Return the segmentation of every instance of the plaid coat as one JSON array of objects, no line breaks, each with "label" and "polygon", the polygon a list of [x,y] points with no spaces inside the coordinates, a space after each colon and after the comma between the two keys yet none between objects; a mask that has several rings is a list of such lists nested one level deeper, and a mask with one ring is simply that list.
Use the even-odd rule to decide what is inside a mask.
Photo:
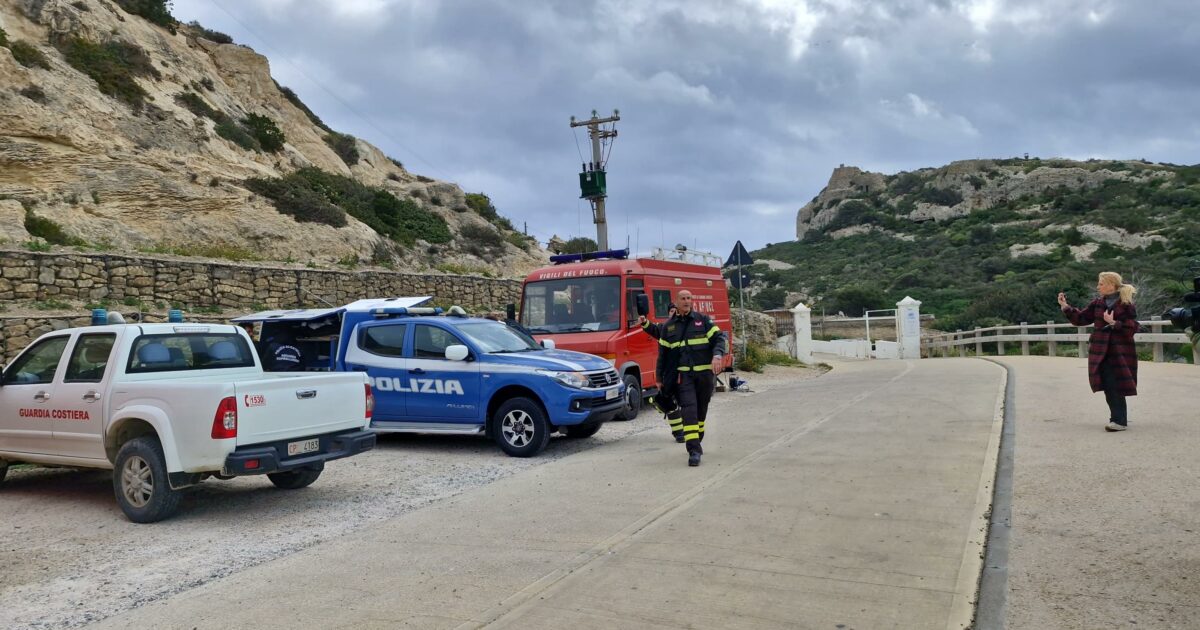
[{"label": "plaid coat", "polygon": [[1062,310],[1069,321],[1076,326],[1096,325],[1089,339],[1088,371],[1090,384],[1093,392],[1103,391],[1100,367],[1101,362],[1107,359],[1114,369],[1118,393],[1127,396],[1137,396],[1137,356],[1133,337],[1138,330],[1136,310],[1133,304],[1124,304],[1119,301],[1113,307],[1114,324],[1110,327],[1103,317],[1107,309],[1103,298],[1097,298],[1081,309],[1068,306]]}]

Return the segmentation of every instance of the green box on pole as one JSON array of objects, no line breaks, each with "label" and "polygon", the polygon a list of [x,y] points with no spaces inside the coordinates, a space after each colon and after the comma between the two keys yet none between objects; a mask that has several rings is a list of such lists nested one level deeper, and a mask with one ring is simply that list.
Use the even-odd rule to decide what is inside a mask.
[{"label": "green box on pole", "polygon": [[590,199],[600,198],[606,196],[606,171],[598,170],[580,172],[579,177],[581,192],[581,198]]}]

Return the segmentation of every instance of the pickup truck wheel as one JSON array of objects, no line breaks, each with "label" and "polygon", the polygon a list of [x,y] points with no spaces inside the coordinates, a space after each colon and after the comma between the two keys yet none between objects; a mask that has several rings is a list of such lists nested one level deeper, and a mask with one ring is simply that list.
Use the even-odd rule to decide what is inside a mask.
[{"label": "pickup truck wheel", "polygon": [[599,431],[603,425],[602,421],[565,427],[565,433],[568,438],[578,439],[587,438],[592,436]]},{"label": "pickup truck wheel", "polygon": [[267,478],[278,488],[288,490],[293,490],[303,488],[308,486],[315,482],[323,471],[319,469],[299,469],[290,471],[274,473],[268,473]]},{"label": "pickup truck wheel", "polygon": [[549,442],[550,430],[545,414],[536,402],[528,398],[519,397],[508,400],[499,406],[493,416],[493,435],[504,452],[513,457],[530,457],[542,451]]},{"label": "pickup truck wheel", "polygon": [[635,419],[639,414],[643,401],[642,391],[638,378],[632,374],[626,374],[623,379],[626,389],[626,403],[625,408],[614,418],[618,420],[630,421]]},{"label": "pickup truck wheel", "polygon": [[115,461],[113,482],[117,501],[122,510],[131,521],[138,523],[150,523],[162,520],[172,515],[178,507],[183,494],[170,487],[161,446],[157,439],[145,436],[128,441],[120,448]]}]

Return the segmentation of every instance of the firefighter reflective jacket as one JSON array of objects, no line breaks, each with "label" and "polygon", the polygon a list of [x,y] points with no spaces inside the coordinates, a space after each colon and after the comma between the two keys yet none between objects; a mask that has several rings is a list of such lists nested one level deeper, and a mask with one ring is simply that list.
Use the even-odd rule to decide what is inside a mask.
[{"label": "firefighter reflective jacket", "polygon": [[645,332],[658,339],[661,351],[666,350],[661,359],[663,376],[675,371],[681,372],[711,370],[711,364],[714,356],[723,356],[726,352],[726,336],[712,321],[709,317],[693,310],[686,315],[677,315],[661,324],[647,322],[642,326]]}]

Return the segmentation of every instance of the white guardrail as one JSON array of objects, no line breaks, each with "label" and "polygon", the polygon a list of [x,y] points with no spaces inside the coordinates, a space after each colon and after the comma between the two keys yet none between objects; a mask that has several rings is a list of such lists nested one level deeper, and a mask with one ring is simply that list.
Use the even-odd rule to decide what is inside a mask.
[{"label": "white guardrail", "polygon": [[[1022,355],[1030,355],[1030,343],[1046,342],[1048,356],[1058,356],[1058,344],[1078,344],[1078,357],[1087,358],[1088,340],[1092,326],[1077,327],[1069,323],[1048,322],[1044,324],[1027,324],[982,328],[930,336],[922,340],[922,355],[929,357],[967,356],[969,347],[973,346],[975,356],[983,356],[985,343],[999,355],[1005,355],[1005,343],[1020,343]],[[1163,327],[1172,327],[1170,322],[1157,317],[1139,322],[1144,329],[1151,331],[1135,334],[1135,343],[1151,345],[1153,362],[1164,362],[1164,346],[1170,344],[1181,344],[1193,348],[1193,362],[1196,363],[1196,350],[1187,334],[1180,332],[1163,332]],[[1073,329],[1073,332],[1056,332],[1061,329]],[[1033,333],[1034,330],[1046,330],[1042,333]]]}]

